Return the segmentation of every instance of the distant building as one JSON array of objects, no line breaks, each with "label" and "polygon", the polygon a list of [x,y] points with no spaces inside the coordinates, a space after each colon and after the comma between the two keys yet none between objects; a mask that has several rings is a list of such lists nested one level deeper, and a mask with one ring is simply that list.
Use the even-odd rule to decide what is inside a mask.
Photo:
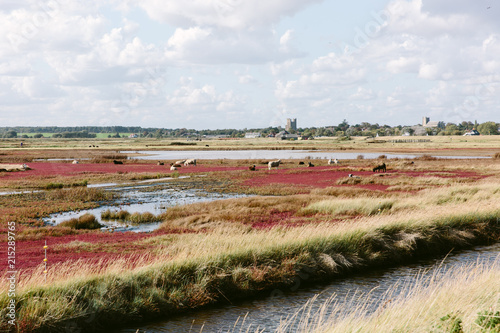
[{"label": "distant building", "polygon": [[261,137],[261,133],[257,132],[248,132],[246,133],[245,134],[245,138],[259,138]]},{"label": "distant building", "polygon": [[285,129],[287,131],[293,130],[297,130],[297,120],[296,118],[290,119],[292,118],[287,118],[287,123]]},{"label": "distant building", "polygon": [[286,131],[282,131],[275,135],[275,137],[278,139],[285,140],[296,140],[300,137],[296,134],[291,134]]},{"label": "distant building", "polygon": [[439,127],[439,122],[437,121],[430,121],[430,118],[428,117],[423,117],[422,124],[423,128],[424,127],[436,128]]},{"label": "distant building", "polygon": [[462,136],[471,136],[480,135],[480,133],[475,129],[470,130],[472,131],[468,131]]}]

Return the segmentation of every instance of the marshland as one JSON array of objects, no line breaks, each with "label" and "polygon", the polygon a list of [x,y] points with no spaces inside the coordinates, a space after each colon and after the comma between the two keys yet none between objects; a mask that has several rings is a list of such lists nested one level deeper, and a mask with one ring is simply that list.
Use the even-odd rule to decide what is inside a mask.
[{"label": "marshland", "polygon": [[[23,149],[14,139],[1,141],[0,164],[26,163],[30,170],[0,173],[1,191],[15,193],[0,196],[0,209],[3,234],[7,234],[9,222],[16,222],[16,318],[18,331],[57,332],[72,327],[85,331],[101,331],[120,325],[139,327],[138,323],[164,320],[209,307],[222,307],[246,300],[268,298],[276,289],[284,292],[282,303],[286,307],[286,294],[300,282],[300,288],[309,288],[364,274],[373,270],[387,270],[429,258],[438,260],[455,251],[498,243],[500,235],[500,139],[482,136],[477,138],[435,137],[413,143],[398,143],[380,137],[379,142],[362,138],[346,142],[333,139],[316,140],[312,142],[279,142],[270,139],[238,140],[213,140],[187,146],[172,145],[168,140],[136,140],[104,139],[97,141],[73,140],[25,140]],[[411,291],[367,314],[360,311],[331,317],[324,306],[322,315],[312,316],[306,311],[297,316],[315,326],[304,326],[303,331],[372,331],[379,327],[397,331],[450,331],[458,326],[464,331],[499,330],[495,320],[500,307],[499,264],[478,264],[453,270],[429,284],[410,286]],[[143,159],[141,153],[159,151],[174,150],[198,161],[197,166],[183,166],[174,171],[168,169],[174,160]],[[268,155],[258,156],[259,149],[271,155],[272,151],[305,150],[311,154],[283,159],[278,169],[267,169]],[[113,231],[100,225],[102,218],[129,225],[154,222],[156,227],[148,232]],[[145,197],[155,194],[147,203],[158,202],[159,210],[150,211],[122,205],[135,190]],[[220,150],[256,150],[256,154],[244,159],[205,158],[212,150],[215,154]],[[167,198],[169,193],[197,193],[210,200],[175,203]],[[3,276],[0,299],[4,318],[8,300],[5,269]],[[47,223],[54,214],[77,214],[55,225]],[[317,158],[316,152],[341,160],[339,164],[328,166],[326,158]],[[48,268],[45,274],[43,245],[48,244]],[[388,166],[386,172],[373,172],[373,168],[383,162]],[[340,158],[340,153],[349,151],[357,157]],[[88,212],[94,209],[102,209],[97,217]],[[452,295],[453,303],[442,295]],[[395,158],[396,154],[412,157]],[[94,186],[110,183],[114,186]],[[196,154],[203,151],[203,159]]]}]

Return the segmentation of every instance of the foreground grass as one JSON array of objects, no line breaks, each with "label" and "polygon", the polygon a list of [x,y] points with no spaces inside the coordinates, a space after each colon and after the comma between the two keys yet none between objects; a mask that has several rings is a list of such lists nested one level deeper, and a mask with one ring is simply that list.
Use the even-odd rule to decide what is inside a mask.
[{"label": "foreground grass", "polygon": [[[140,240],[154,252],[132,264],[121,265],[117,261],[103,270],[99,265],[86,267],[84,262],[71,262],[52,268],[47,277],[47,284],[43,283],[43,272],[39,270],[19,280],[16,301],[19,331],[54,332],[70,325],[89,331],[125,323],[168,315],[214,303],[251,296],[276,289],[286,290],[296,285],[322,281],[370,267],[392,265],[408,261],[414,258],[448,252],[451,248],[462,248],[477,244],[497,241],[500,234],[500,204],[493,189],[487,186],[482,190],[493,197],[479,213],[474,206],[450,203],[445,209],[430,215],[427,210],[400,211],[361,218],[354,223],[308,225],[291,229],[277,228],[265,231],[251,229],[233,224],[222,224],[203,233],[170,235],[162,235]],[[8,299],[5,292],[0,295],[1,313],[4,317]]]},{"label": "foreground grass", "polygon": [[[406,285],[398,295],[394,295],[395,289],[389,289],[381,299],[376,299],[380,305],[369,315],[366,309],[371,307],[373,301],[369,294],[352,296],[347,309],[336,302],[334,297],[318,308],[314,307],[314,298],[288,319],[283,321],[276,331],[278,333],[294,331],[299,332],[329,333],[360,332],[451,332],[455,333],[472,332],[500,332],[500,257],[493,263],[476,262],[443,272],[438,269],[428,277],[419,277],[418,282],[411,285]],[[249,327],[248,332],[264,332],[258,329],[252,331]]]}]

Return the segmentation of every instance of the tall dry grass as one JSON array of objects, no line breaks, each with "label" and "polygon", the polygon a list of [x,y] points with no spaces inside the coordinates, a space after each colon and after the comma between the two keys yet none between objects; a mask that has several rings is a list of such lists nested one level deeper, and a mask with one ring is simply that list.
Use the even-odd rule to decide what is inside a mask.
[{"label": "tall dry grass", "polygon": [[[93,328],[97,325],[111,325],[122,322],[132,314],[138,317],[171,314],[216,302],[226,298],[234,299],[248,296],[279,286],[285,288],[294,284],[297,275],[307,271],[312,282],[352,272],[362,268],[405,262],[408,258],[447,252],[452,248],[460,248],[499,239],[500,231],[500,188],[495,184],[476,184],[434,189],[415,196],[405,195],[383,199],[392,204],[389,211],[335,224],[319,223],[292,228],[278,227],[268,230],[256,230],[242,224],[248,216],[267,213],[271,210],[296,211],[304,207],[314,207],[315,202],[334,200],[333,209],[343,200],[322,195],[263,198],[259,197],[225,200],[208,204],[197,204],[173,209],[166,217],[165,226],[199,221],[212,228],[205,228],[205,232],[159,235],[136,241],[150,250],[150,254],[142,260],[123,266],[105,263],[82,270],[84,262],[67,262],[50,271],[48,275],[49,285],[42,284],[43,277],[39,271],[21,275],[18,290],[18,319],[27,329],[60,327],[70,320],[84,330]],[[377,207],[367,197],[354,200],[354,206],[361,211],[370,212]],[[0,316],[6,307],[6,279],[2,279],[0,286]]]},{"label": "tall dry grass", "polygon": [[[340,306],[333,297],[318,308],[314,307],[315,298],[311,299],[305,306],[283,322],[275,332],[312,332],[316,333],[355,332],[451,332],[455,333],[468,332],[500,332],[500,256],[493,264],[478,262],[447,271],[436,270],[430,277],[418,277],[417,283],[404,286],[403,291],[396,296],[395,289],[402,286],[395,285],[384,294],[383,298],[376,301],[381,305],[371,314],[366,310],[372,307],[372,301],[368,294],[360,295],[350,295],[349,306]],[[263,332],[258,329],[251,332]]]}]

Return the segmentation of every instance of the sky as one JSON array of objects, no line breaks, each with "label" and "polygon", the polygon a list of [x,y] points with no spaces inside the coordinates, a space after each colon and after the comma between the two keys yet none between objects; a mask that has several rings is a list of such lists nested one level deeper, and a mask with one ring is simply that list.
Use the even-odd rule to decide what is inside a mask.
[{"label": "sky", "polygon": [[500,2],[492,0],[360,0],[356,1],[304,0],[1,0],[0,8],[0,126],[139,126],[144,127],[205,129],[285,127],[287,118],[297,118],[298,128],[337,125],[345,119],[351,124],[366,122],[392,126],[419,124],[425,115],[432,120],[457,123],[464,121],[500,121],[498,114],[500,100]]}]

